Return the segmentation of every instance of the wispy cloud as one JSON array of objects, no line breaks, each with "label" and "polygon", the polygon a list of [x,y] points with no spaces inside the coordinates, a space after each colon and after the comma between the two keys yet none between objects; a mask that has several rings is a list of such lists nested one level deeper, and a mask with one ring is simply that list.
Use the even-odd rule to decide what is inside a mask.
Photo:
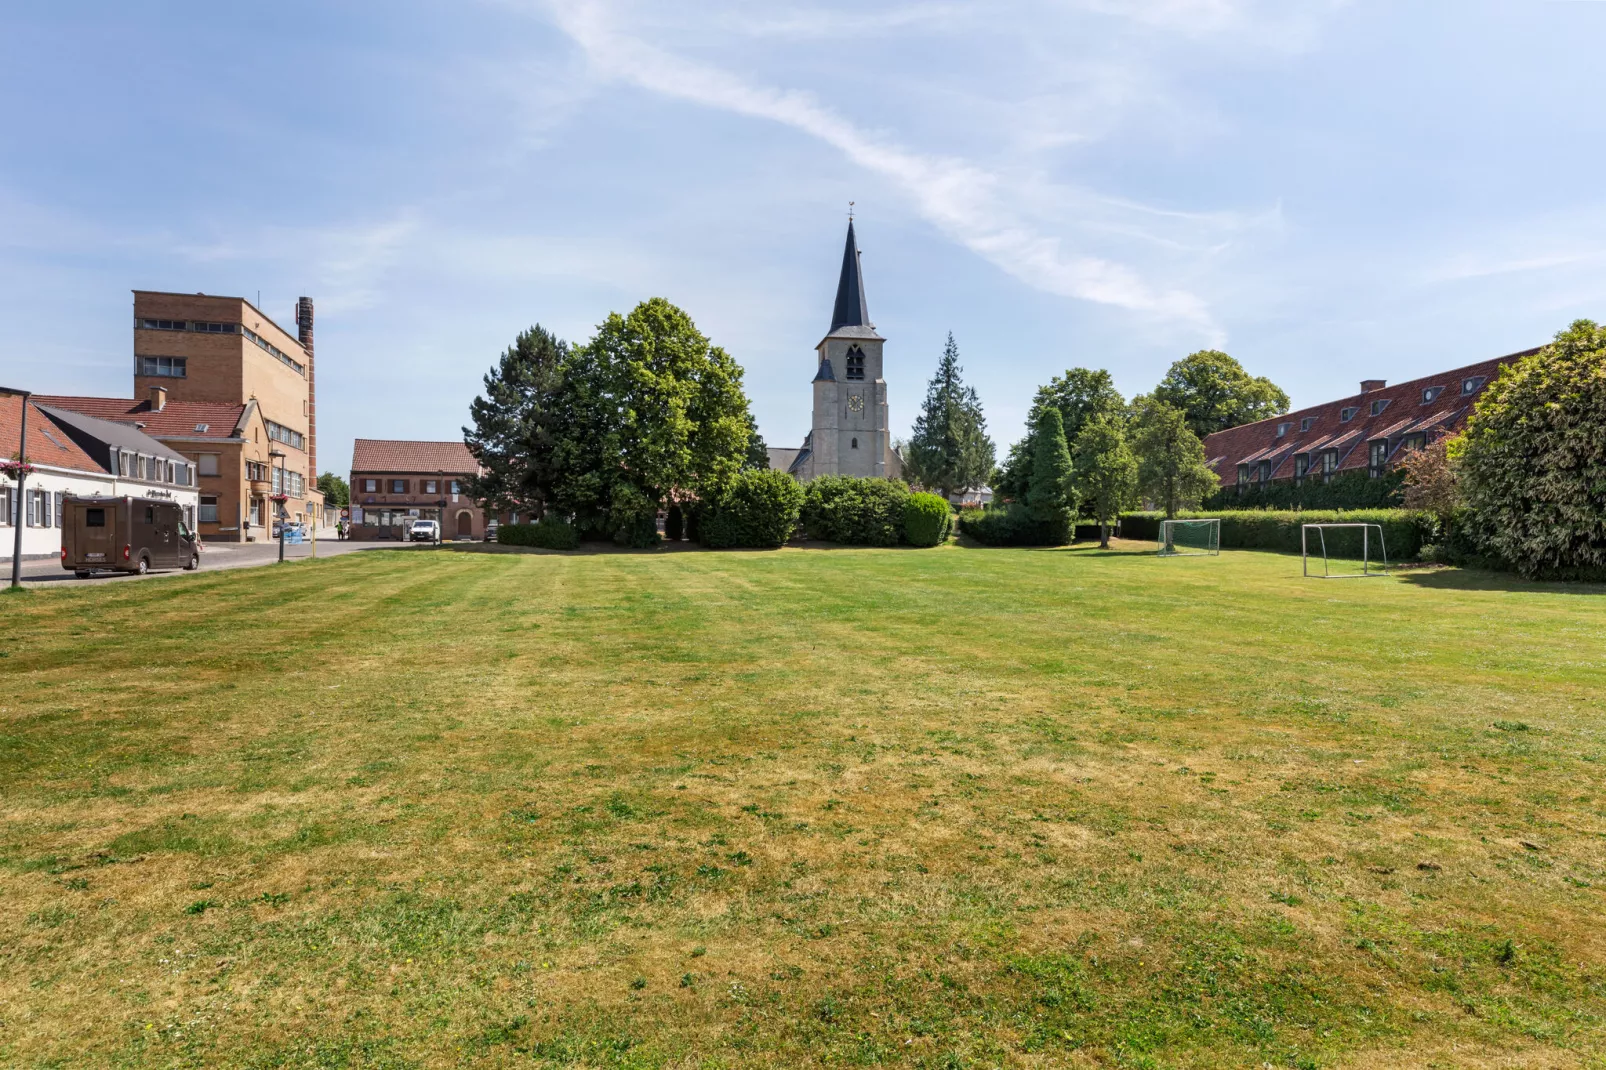
[{"label": "wispy cloud", "polygon": [[1062,237],[1039,229],[1012,208],[1006,175],[957,156],[918,152],[865,129],[805,92],[757,85],[717,67],[683,58],[624,32],[609,5],[599,2],[566,2],[551,8],[556,24],[581,47],[599,74],[663,95],[731,113],[783,124],[830,145],[859,166],[888,180],[905,193],[920,214],[947,235],[1021,281],[1051,293],[1111,305],[1180,322],[1214,339],[1221,333],[1202,297],[1185,290],[1154,285],[1129,265],[1067,248]]}]

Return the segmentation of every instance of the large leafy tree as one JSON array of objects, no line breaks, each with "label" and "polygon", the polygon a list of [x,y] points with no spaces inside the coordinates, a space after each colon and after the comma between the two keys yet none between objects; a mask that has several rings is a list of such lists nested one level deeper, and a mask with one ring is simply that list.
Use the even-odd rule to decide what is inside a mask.
[{"label": "large leafy tree", "polygon": [[349,487],[346,481],[337,474],[327,471],[319,474],[317,481],[317,487],[324,495],[325,503],[327,507],[343,508],[349,505],[350,501]]},{"label": "large leafy tree", "polygon": [[1118,517],[1121,510],[1131,505],[1136,492],[1138,472],[1137,463],[1127,442],[1122,418],[1109,414],[1099,414],[1088,420],[1077,437],[1073,454],[1073,469],[1076,488],[1100,527],[1100,546],[1107,549],[1111,523]]},{"label": "large leafy tree", "polygon": [[1457,461],[1459,481],[1476,532],[1488,550],[1528,576],[1606,575],[1606,375],[1606,326],[1579,319],[1545,348],[1508,365],[1480,397],[1465,434],[1465,445]]},{"label": "large leafy tree", "polygon": [[908,474],[917,482],[948,497],[986,482],[994,467],[996,448],[987,434],[981,404],[975,390],[963,382],[957,346],[950,331],[936,371],[930,383],[921,414],[916,420],[905,458]]},{"label": "large leafy tree", "polygon": [[760,433],[755,419],[749,413],[746,419],[748,431],[748,441],[742,464],[742,470],[760,471],[769,469],[769,450],[766,442]]},{"label": "large leafy tree", "polygon": [[753,439],[741,369],[724,350],[710,343],[685,312],[660,297],[641,303],[625,317],[612,313],[589,342],[576,348],[569,359],[560,409],[555,498],[587,527],[633,545],[655,541],[652,519],[663,502],[715,497],[741,469]]},{"label": "large leafy tree", "polygon": [[539,517],[552,494],[557,475],[557,439],[561,391],[569,346],[538,324],[521,333],[484,378],[484,392],[469,405],[473,426],[463,428],[465,442],[479,462],[482,472],[467,479],[466,492],[490,511],[527,510]]},{"label": "large leafy tree", "polygon": [[1028,432],[1025,438],[1013,446],[1003,467],[994,478],[994,489],[1002,497],[1018,501],[1025,500],[1036,450],[1032,429],[1038,425],[1037,415],[1045,408],[1055,408],[1060,414],[1062,431],[1067,442],[1073,442],[1088,421],[1098,415],[1118,416],[1125,411],[1126,401],[1115,387],[1110,372],[1077,367],[1069,369],[1038,389],[1027,417]]},{"label": "large leafy tree", "polygon": [[1290,404],[1287,394],[1265,377],[1251,377],[1234,358],[1219,350],[1202,350],[1175,362],[1154,392],[1153,398],[1184,411],[1189,429],[1201,439],[1212,433],[1287,412]]},{"label": "large leafy tree", "polygon": [[1189,427],[1183,410],[1150,397],[1141,396],[1133,401],[1131,428],[1133,449],[1137,459],[1137,489],[1141,495],[1159,504],[1168,518],[1174,518],[1179,509],[1195,507],[1217,489],[1219,478],[1206,464],[1206,456],[1201,441]]}]

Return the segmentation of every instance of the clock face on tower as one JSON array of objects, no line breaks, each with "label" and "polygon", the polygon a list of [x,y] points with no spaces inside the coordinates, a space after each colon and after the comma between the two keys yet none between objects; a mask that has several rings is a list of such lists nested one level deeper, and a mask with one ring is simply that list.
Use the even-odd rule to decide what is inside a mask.
[{"label": "clock face on tower", "polygon": [[849,410],[856,413],[862,411],[864,407],[864,398],[860,395],[855,394],[850,396],[847,403]]}]

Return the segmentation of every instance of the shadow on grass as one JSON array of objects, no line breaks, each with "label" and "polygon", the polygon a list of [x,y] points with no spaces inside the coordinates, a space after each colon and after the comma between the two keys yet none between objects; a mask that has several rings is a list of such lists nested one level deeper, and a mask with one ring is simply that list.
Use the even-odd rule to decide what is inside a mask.
[{"label": "shadow on grass", "polygon": [[1529,580],[1513,574],[1479,569],[1437,568],[1406,571],[1396,576],[1400,581],[1424,588],[1446,590],[1493,591],[1606,596],[1606,584],[1598,583]]}]

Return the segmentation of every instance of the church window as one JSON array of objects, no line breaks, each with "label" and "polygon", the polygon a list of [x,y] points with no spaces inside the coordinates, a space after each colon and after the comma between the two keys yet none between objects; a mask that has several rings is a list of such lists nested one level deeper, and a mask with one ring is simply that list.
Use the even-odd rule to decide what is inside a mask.
[{"label": "church window", "polygon": [[858,448],[858,441],[856,437],[851,439],[851,448],[856,449]]},{"label": "church window", "polygon": [[865,376],[865,357],[862,350],[855,346],[848,351],[846,359],[846,378],[850,380],[863,380]]}]

